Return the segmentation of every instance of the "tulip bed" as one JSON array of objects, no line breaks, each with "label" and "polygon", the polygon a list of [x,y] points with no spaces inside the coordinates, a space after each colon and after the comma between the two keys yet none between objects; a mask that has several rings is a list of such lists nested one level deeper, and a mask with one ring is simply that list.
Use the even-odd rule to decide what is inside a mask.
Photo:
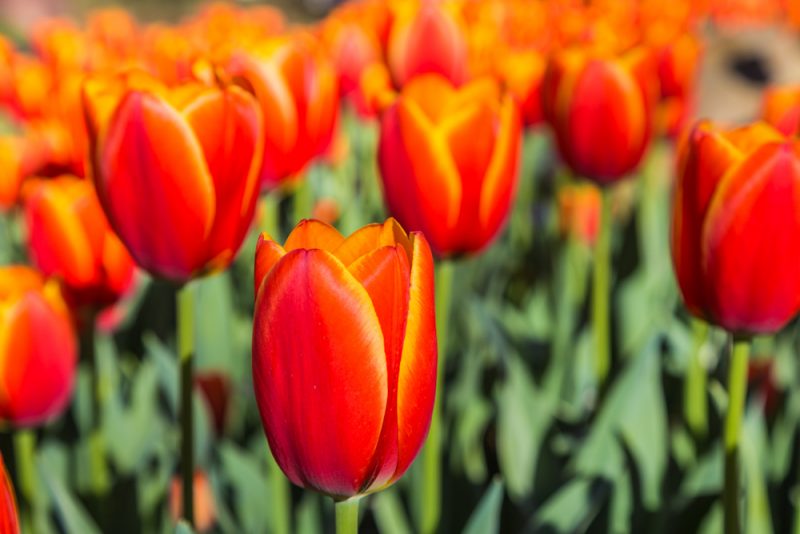
[{"label": "tulip bed", "polygon": [[722,532],[800,532],[800,369],[797,358],[800,299],[800,85],[767,89],[759,116],[736,126],[700,120],[695,102],[706,40],[713,32],[758,26],[797,32],[800,16],[797,2],[556,0],[357,0],[339,6],[313,25],[292,25],[274,8],[209,4],[177,24],[142,23],[122,9],[91,11],[83,22],[43,19],[18,38],[0,36],[0,524],[0,534],[181,532],[292,533]]}]

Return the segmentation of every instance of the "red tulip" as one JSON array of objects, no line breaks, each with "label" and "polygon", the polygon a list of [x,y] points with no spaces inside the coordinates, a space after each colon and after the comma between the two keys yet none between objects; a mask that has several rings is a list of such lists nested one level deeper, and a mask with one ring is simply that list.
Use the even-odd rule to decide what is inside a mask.
[{"label": "red tulip", "polygon": [[518,110],[510,95],[500,97],[496,84],[486,80],[472,82],[458,90],[438,74],[416,77],[407,85],[398,99],[384,114],[382,120],[378,155],[386,200],[390,211],[406,228],[424,232],[436,253],[444,256],[478,251],[486,246],[498,233],[507,217],[516,184],[521,135],[521,128]]},{"label": "red tulip", "polygon": [[26,186],[25,207],[28,232],[28,247],[32,258],[37,266],[44,274],[61,278],[68,291],[68,299],[77,305],[94,305],[102,307],[112,304],[128,289],[133,277],[134,263],[127,251],[110,228],[91,184],[87,181],[68,177],[35,181]]},{"label": "red tulip", "polygon": [[317,49],[318,45],[305,38],[298,37],[294,39],[277,39],[266,42],[257,48],[234,57],[230,69],[233,75],[244,78],[253,89],[262,109],[265,131],[265,141],[263,161],[260,172],[262,185],[275,188],[286,179],[297,175],[317,156],[325,152],[331,141],[338,115],[338,91],[335,71],[329,60]]},{"label": "red tulip", "polygon": [[[211,484],[205,472],[200,470],[195,470],[193,480],[194,528],[196,532],[201,533],[211,531],[216,522],[217,514],[215,500]],[[180,477],[174,477],[170,485],[169,498],[169,509],[170,515],[174,522],[178,522],[183,516],[183,502],[182,481]]]},{"label": "red tulip", "polygon": [[552,57],[545,73],[542,89],[542,107],[545,118],[554,131],[560,155],[564,161],[575,173],[601,184],[609,184],[632,172],[639,164],[651,140],[653,115],[657,94],[657,79],[652,54],[645,48],[636,48],[619,57],[608,57],[594,53],[587,49],[565,51]]},{"label": "red tulip", "polygon": [[586,183],[565,186],[560,189],[557,196],[560,228],[563,234],[589,246],[593,246],[599,234],[602,205],[602,194],[598,187],[590,183]]},{"label": "red tulip", "polygon": [[20,530],[14,491],[12,486],[1,455],[0,456],[0,531],[4,534],[19,534]]},{"label": "red tulip", "polygon": [[800,256],[800,141],[788,139],[766,124],[758,123],[731,131],[719,130],[707,122],[700,122],[688,135],[681,146],[672,225],[673,261],[680,288],[687,306],[692,313],[735,333],[765,333],[779,330],[800,311],[800,285],[795,258]]},{"label": "red tulip", "polygon": [[319,221],[304,220],[292,231],[283,248],[263,233],[256,249],[255,281],[257,290],[253,340],[253,372],[256,396],[269,444],[279,466],[293,483],[340,498],[377,491],[395,482],[410,467],[428,432],[435,394],[437,357],[432,256],[425,238],[417,232],[408,236],[392,218],[384,224],[368,225],[345,239],[335,229]]},{"label": "red tulip", "polygon": [[0,338],[3,342],[0,348],[0,423],[8,423],[14,426],[38,425],[58,415],[65,407],[70,397],[74,381],[76,362],[76,339],[67,307],[55,282],[45,280],[35,271],[26,267],[16,266],[0,267]]},{"label": "red tulip", "polygon": [[126,77],[92,79],[84,87],[87,121],[92,146],[92,172],[98,196],[110,223],[139,265],[155,275],[179,281],[226,267],[234,258],[252,221],[258,192],[258,178],[263,140],[260,111],[254,97],[237,86],[213,87],[191,84],[168,90],[142,73],[130,73]]},{"label": "red tulip", "polygon": [[468,50],[467,42],[461,22],[457,19],[455,14],[434,2],[423,2],[416,11],[399,14],[392,27],[388,49],[388,62],[395,84],[400,88],[416,76],[424,74],[435,73],[447,78],[453,85],[459,85],[467,79]]}]

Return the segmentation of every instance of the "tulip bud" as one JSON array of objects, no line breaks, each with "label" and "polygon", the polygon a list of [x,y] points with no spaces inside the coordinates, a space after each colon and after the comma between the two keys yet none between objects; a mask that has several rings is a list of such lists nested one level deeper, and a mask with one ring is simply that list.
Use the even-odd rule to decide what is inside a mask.
[{"label": "tulip bud", "polygon": [[558,193],[558,202],[560,227],[563,234],[589,246],[593,246],[598,236],[602,206],[602,196],[598,187],[590,183],[564,186]]},{"label": "tulip bud", "polygon": [[0,531],[4,534],[19,534],[20,530],[14,491],[3,461],[2,455],[0,455]]},{"label": "tulip bud", "polygon": [[338,115],[338,91],[335,71],[330,62],[311,40],[299,36],[292,40],[283,38],[270,40],[244,54],[236,55],[231,63],[230,70],[233,75],[244,79],[252,88],[257,98],[263,114],[265,134],[263,162],[260,169],[262,186],[274,188],[286,179],[296,176],[317,156],[325,152],[331,141]]},{"label": "tulip bud", "polygon": [[437,359],[433,281],[433,261],[426,239],[419,233],[408,234],[391,218],[384,224],[370,224],[344,239],[334,228],[315,220],[303,220],[289,236],[282,248],[263,233],[257,245],[255,264],[256,305],[253,340],[253,373],[256,398],[270,447],[279,466],[293,483],[342,499],[379,490],[393,484],[410,466],[428,433],[435,395]]},{"label": "tulip bud", "polygon": [[79,306],[89,305],[101,308],[114,303],[128,289],[133,278],[134,262],[109,225],[90,182],[69,177],[62,177],[51,180],[36,180],[25,185],[25,209],[28,232],[28,248],[35,264],[45,275],[61,278],[67,290],[67,299],[73,304]]},{"label": "tulip bud", "polygon": [[73,386],[77,356],[76,349],[77,343],[68,309],[55,282],[44,280],[35,270],[19,266],[0,267],[0,340],[4,340],[0,352],[0,423],[6,422],[16,426],[31,426],[40,424],[58,415],[68,403]]},{"label": "tulip bud", "polygon": [[156,276],[181,282],[226,267],[234,258],[252,221],[258,193],[258,171],[260,167],[263,141],[262,120],[256,99],[237,86],[218,87],[188,84],[169,90],[143,73],[134,72],[115,78],[99,77],[88,81],[83,89],[88,129],[92,144],[91,159],[92,173],[98,196],[110,223],[137,263]]},{"label": "tulip bud", "polygon": [[439,74],[455,85],[459,85],[465,81],[467,76],[468,51],[467,42],[460,22],[454,14],[434,2],[423,2],[417,10],[402,13],[398,15],[392,27],[388,50],[388,62],[395,84],[400,88],[416,76],[431,73]]},{"label": "tulip bud", "polygon": [[501,97],[497,85],[488,80],[477,80],[457,89],[439,75],[426,75],[415,78],[407,85],[398,99],[382,116],[378,157],[387,205],[391,213],[407,228],[424,233],[437,253],[443,256],[480,251],[496,236],[506,220],[516,185],[521,136],[520,118],[516,105],[509,95]]},{"label": "tulip bud", "polygon": [[542,83],[542,110],[546,120],[553,129],[561,158],[575,173],[603,185],[616,181],[634,170],[639,164],[651,139],[652,133],[653,112],[657,95],[657,77],[652,56],[646,48],[636,48],[619,57],[609,57],[586,50],[569,50],[552,56]]},{"label": "tulip bud", "polygon": [[[207,474],[200,470],[196,470],[193,477],[194,529],[199,533],[209,532],[214,527],[216,520],[216,507],[213,493]],[[174,477],[171,483],[169,494],[169,511],[174,522],[179,521],[183,516],[183,503],[182,482],[180,477]]]},{"label": "tulip bud", "polygon": [[800,141],[788,139],[763,122],[730,131],[719,130],[707,122],[700,122],[681,143],[672,225],[672,253],[677,279],[687,307],[694,314],[735,333],[747,334],[776,332],[800,311],[800,280],[794,258],[800,258],[800,226],[797,215],[800,210]]}]

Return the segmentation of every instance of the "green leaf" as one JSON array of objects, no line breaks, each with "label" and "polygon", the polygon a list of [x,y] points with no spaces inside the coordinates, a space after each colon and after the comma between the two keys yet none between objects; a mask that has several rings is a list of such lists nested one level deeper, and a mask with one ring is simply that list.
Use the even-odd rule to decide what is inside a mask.
[{"label": "green leaf", "polygon": [[269,521],[264,507],[266,503],[270,502],[270,490],[266,473],[262,468],[259,459],[251,456],[245,451],[229,443],[224,443],[219,449],[223,471],[235,493],[235,512],[239,520],[242,532],[263,532],[268,529]]},{"label": "green leaf", "polygon": [[55,474],[55,470],[51,471],[51,466],[45,459],[40,467],[40,471],[53,502],[55,511],[62,523],[67,534],[99,534],[100,530],[76,499],[69,491],[62,480]]},{"label": "green leaf", "polygon": [[585,531],[588,526],[595,517],[607,498],[607,490],[605,486],[593,486],[592,480],[583,478],[573,478],[539,507],[526,531],[547,531],[576,533]]},{"label": "green leaf", "polygon": [[522,499],[531,492],[535,475],[535,468],[542,440],[551,420],[554,406],[539,394],[524,365],[514,356],[509,360],[506,372],[506,379],[499,387],[496,395],[498,404],[497,429],[497,449],[500,468],[510,495],[516,499]]},{"label": "green leaf", "polygon": [[496,534],[500,532],[500,515],[503,499],[503,483],[498,479],[494,479],[470,517],[462,534]]},{"label": "green leaf", "polygon": [[187,522],[182,520],[177,523],[175,530],[175,534],[194,534],[195,532]]},{"label": "green leaf", "polygon": [[400,500],[397,494],[397,490],[393,487],[378,493],[372,498],[371,505],[375,519],[381,534],[410,534],[412,532],[408,518]]}]

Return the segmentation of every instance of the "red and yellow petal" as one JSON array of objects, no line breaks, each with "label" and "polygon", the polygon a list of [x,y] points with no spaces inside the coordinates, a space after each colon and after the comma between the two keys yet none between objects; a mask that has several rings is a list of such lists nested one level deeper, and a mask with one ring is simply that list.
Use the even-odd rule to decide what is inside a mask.
[{"label": "red and yellow petal", "polygon": [[392,480],[396,480],[407,470],[419,451],[428,433],[436,391],[438,357],[435,312],[435,299],[433,278],[434,264],[430,248],[422,233],[412,233],[413,252],[410,277],[408,314],[398,380],[397,418],[398,422],[398,465]]},{"label": "red and yellow petal", "polygon": [[289,235],[284,245],[284,249],[288,252],[297,249],[319,249],[331,252],[337,249],[344,241],[344,237],[332,226],[324,222],[312,219],[304,219],[295,227]]},{"label": "red and yellow petal", "polygon": [[283,247],[274,241],[266,232],[262,232],[259,237],[256,245],[254,275],[254,296],[257,298],[258,293],[263,281],[276,264],[286,253]]},{"label": "red and yellow petal", "polygon": [[105,138],[98,148],[99,171],[95,177],[99,197],[109,217],[109,221],[138,263],[152,273],[169,279],[184,280],[205,265],[205,242],[211,230],[216,211],[214,183],[204,159],[202,147],[185,119],[161,98],[148,93],[134,91],[127,94],[115,112]]},{"label": "red and yellow petal", "polygon": [[800,204],[800,143],[788,142],[763,145],[723,179],[711,202],[702,231],[702,258],[706,279],[712,280],[710,306],[716,323],[731,331],[752,333],[777,331],[796,315],[800,307],[800,279],[795,262],[785,260],[800,257],[800,230],[797,215]]},{"label": "red and yellow petal", "polygon": [[338,497],[349,497],[360,492],[378,443],[387,405],[388,374],[380,323],[368,293],[333,255],[323,250],[300,250],[287,253],[272,270],[265,280],[257,300],[253,341],[253,375],[259,408],[272,452],[283,471],[294,483]]},{"label": "red and yellow petal", "polygon": [[7,534],[19,534],[20,530],[16,502],[13,489],[10,478],[5,468],[2,456],[0,454],[0,532]]}]

